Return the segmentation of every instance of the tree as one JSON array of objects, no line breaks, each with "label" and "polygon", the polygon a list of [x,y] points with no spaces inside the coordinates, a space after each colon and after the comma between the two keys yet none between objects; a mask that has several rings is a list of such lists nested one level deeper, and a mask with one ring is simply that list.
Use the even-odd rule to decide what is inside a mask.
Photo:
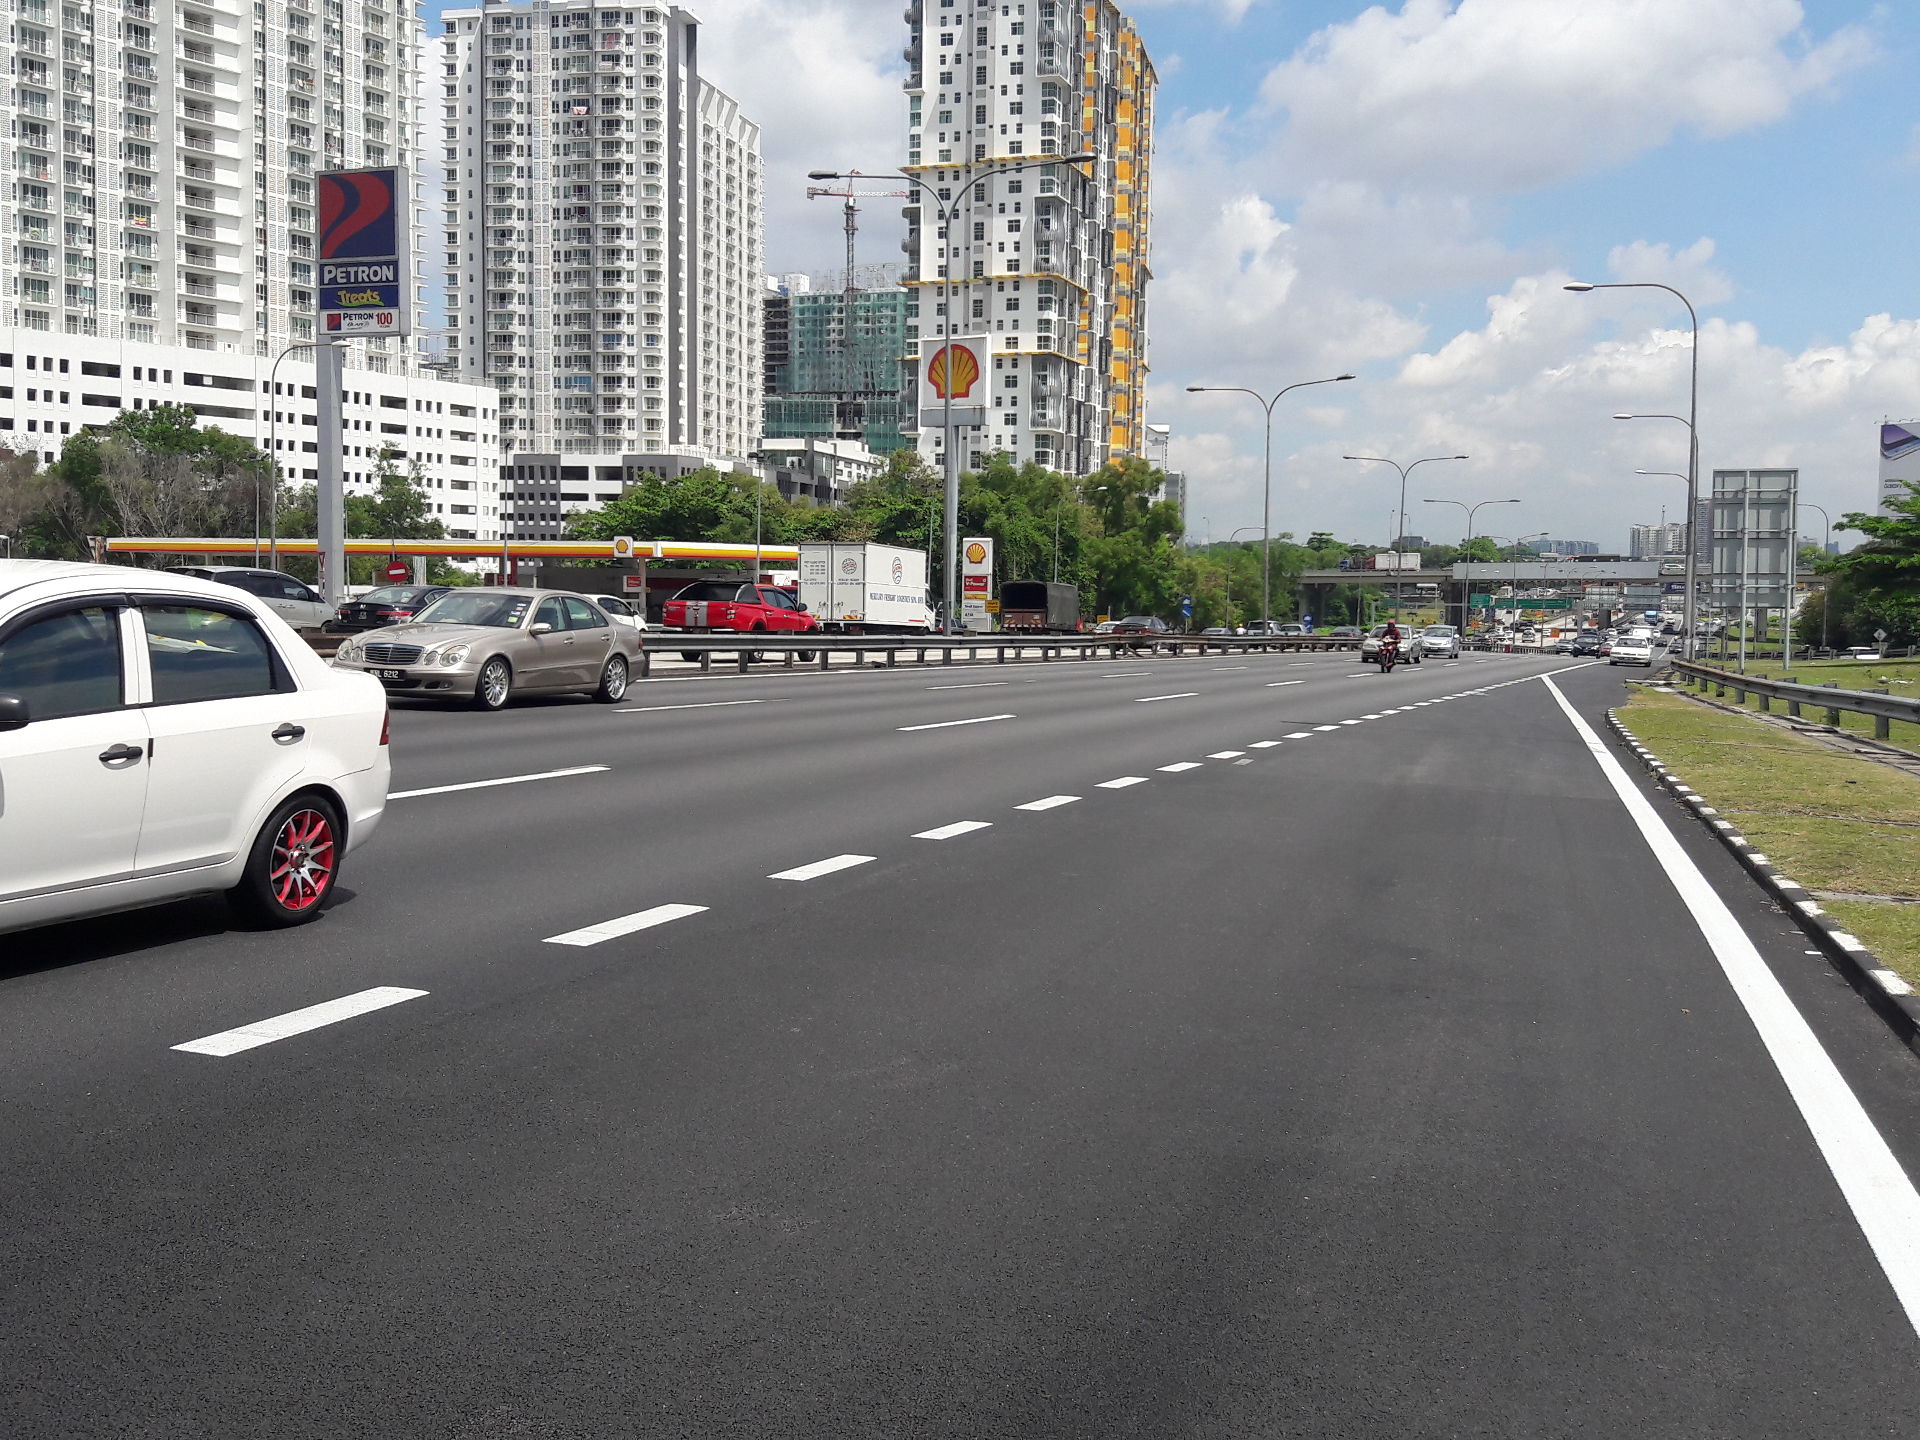
[{"label": "tree", "polygon": [[1475,536],[1460,547],[1455,557],[1456,561],[1480,563],[1496,562],[1502,558],[1502,553],[1496,541],[1486,536]]},{"label": "tree", "polygon": [[[1796,626],[1804,628],[1811,613],[1816,644],[1820,617],[1831,610],[1828,632],[1832,643],[1859,645],[1874,643],[1874,631],[1886,630],[1889,644],[1904,645],[1920,644],[1920,485],[1904,481],[1907,495],[1886,502],[1880,513],[1850,512],[1842,516],[1834,529],[1861,531],[1869,539],[1846,555],[1824,558],[1820,568],[1831,577],[1827,593],[1803,607]],[[1805,639],[1806,628],[1796,630]]]}]

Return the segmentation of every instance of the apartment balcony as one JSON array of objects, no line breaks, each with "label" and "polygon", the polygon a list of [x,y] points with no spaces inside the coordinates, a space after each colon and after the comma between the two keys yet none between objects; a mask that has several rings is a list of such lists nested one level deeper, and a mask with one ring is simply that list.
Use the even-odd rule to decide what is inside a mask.
[{"label": "apartment balcony", "polygon": [[196,63],[212,65],[216,60],[216,53],[213,46],[200,41],[182,40],[179,47],[180,58]]},{"label": "apartment balcony", "polygon": [[154,18],[155,8],[152,0],[123,0],[122,7],[125,15],[130,18],[144,20],[150,20]]},{"label": "apartment balcony", "polygon": [[211,307],[188,304],[183,307],[182,316],[184,323],[211,327],[219,325],[220,319],[218,311]]},{"label": "apartment balcony", "polygon": [[182,162],[180,173],[188,179],[213,181],[221,179],[214,166],[204,162],[189,159]]},{"label": "apartment balcony", "polygon": [[145,290],[157,290],[157,278],[153,267],[128,265],[124,283],[130,288]]},{"label": "apartment balcony", "polygon": [[181,279],[178,286],[179,292],[188,295],[213,299],[219,298],[219,292],[215,282],[195,277],[186,277]]},{"label": "apartment balcony", "polygon": [[191,13],[184,13],[179,16],[179,24],[186,30],[199,34],[212,35],[216,33],[216,28],[210,19]]},{"label": "apartment balcony", "polygon": [[191,216],[183,218],[180,227],[181,233],[192,237],[216,240],[220,238],[217,227],[210,221]]},{"label": "apartment balcony", "polygon": [[[215,83],[211,77],[190,73],[182,76],[179,82],[183,88],[197,92],[209,94],[217,93]],[[307,81],[305,88],[311,89],[311,82]]]},{"label": "apartment balcony", "polygon": [[187,119],[205,122],[211,122],[217,120],[217,112],[212,105],[188,99],[183,99],[180,108],[182,116]]},{"label": "apartment balcony", "polygon": [[51,119],[51,103],[46,97],[30,92],[22,92],[18,102],[18,108],[23,115],[37,116]]},{"label": "apartment balcony", "polygon": [[22,38],[17,44],[18,53],[29,55],[47,56],[51,54],[51,48],[46,39],[38,36],[28,36]]},{"label": "apartment balcony", "polygon": [[[123,71],[129,78],[142,81],[155,82],[159,79],[154,62],[142,56],[131,54],[123,54]],[[74,89],[73,81],[69,81],[66,87],[69,91]],[[204,88],[212,89],[210,84]]]},{"label": "apartment balcony", "polygon": [[216,198],[213,192],[184,187],[177,195],[176,204],[182,208],[202,210],[217,213],[218,209]]}]

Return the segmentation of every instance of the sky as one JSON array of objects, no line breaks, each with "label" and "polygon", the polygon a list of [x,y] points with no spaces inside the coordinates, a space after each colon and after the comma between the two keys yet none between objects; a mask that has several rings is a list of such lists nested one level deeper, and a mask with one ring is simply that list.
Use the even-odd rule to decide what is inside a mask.
[{"label": "sky", "polygon": [[[1920,7],[1907,0],[1415,0],[1369,6],[1330,0],[1134,0],[1130,8],[1160,77],[1152,179],[1149,421],[1172,427],[1171,466],[1188,474],[1190,535],[1218,540],[1262,521],[1262,411],[1248,396],[1186,393],[1191,384],[1263,391],[1351,371],[1356,380],[1293,390],[1273,410],[1272,529],[1386,543],[1396,530],[1400,477],[1387,465],[1342,461],[1341,455],[1470,457],[1417,467],[1408,482],[1408,532],[1458,541],[1465,512],[1425,500],[1520,500],[1480,510],[1477,532],[1587,539],[1624,551],[1629,524],[1681,518],[1683,482],[1633,471],[1685,471],[1686,427],[1671,420],[1613,421],[1615,412],[1686,413],[1691,345],[1686,307],[1660,289],[1565,292],[1568,280],[1671,284],[1699,311],[1701,468],[1799,466],[1803,499],[1839,515],[1875,503],[1878,423],[1920,415],[1920,251],[1914,244],[1920,145],[1914,78],[1920,55]],[[904,160],[903,0],[702,0],[701,68],[763,127],[769,271],[833,271],[843,263],[837,202],[806,199],[808,169],[890,170]],[[862,213],[862,261],[898,259],[899,202],[874,200]]]}]

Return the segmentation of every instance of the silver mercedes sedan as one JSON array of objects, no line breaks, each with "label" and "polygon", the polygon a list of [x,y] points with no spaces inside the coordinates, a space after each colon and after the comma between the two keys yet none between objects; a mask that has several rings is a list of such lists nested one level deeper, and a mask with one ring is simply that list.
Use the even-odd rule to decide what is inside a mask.
[{"label": "silver mercedes sedan", "polygon": [[642,636],[634,627],[616,623],[586,596],[568,592],[509,587],[453,590],[435,600],[409,622],[369,631],[344,641],[334,658],[335,666],[362,671],[380,680],[390,694],[463,701],[485,710],[501,710],[516,693],[578,692],[608,703],[620,701],[640,663]]}]

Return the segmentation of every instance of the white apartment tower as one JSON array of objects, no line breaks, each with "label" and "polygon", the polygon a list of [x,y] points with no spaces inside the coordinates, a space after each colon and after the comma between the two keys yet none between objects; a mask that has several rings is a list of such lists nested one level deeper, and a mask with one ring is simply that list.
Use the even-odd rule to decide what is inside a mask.
[{"label": "white apartment tower", "polygon": [[[909,171],[932,188],[941,206],[923,192],[907,209],[915,304],[909,308],[909,340],[986,334],[993,354],[988,423],[974,432],[964,464],[976,465],[997,451],[1075,474],[1090,473],[1111,458],[1141,454],[1145,446],[1146,312],[1150,156],[1155,75],[1137,31],[1112,0],[913,0],[908,9]],[[1007,167],[1040,156],[1093,154],[1089,163]],[[965,198],[951,227],[941,227],[937,215],[957,195]],[[938,455],[942,436],[931,429],[919,435],[923,452]]]},{"label": "white apartment tower", "polygon": [[[411,0],[4,0],[11,70],[0,103],[9,134],[0,154],[0,250],[5,259],[2,325],[22,330],[255,355],[273,354],[313,334],[315,172],[352,165],[417,163],[416,94],[422,22]],[[368,341],[353,352],[378,370],[403,367],[402,357]]]},{"label": "white apartment tower", "polygon": [[655,453],[745,457],[758,441],[761,375],[762,183],[758,127],[698,72],[698,21],[683,9],[561,0],[506,0],[447,13],[441,45],[446,272],[450,353],[461,375],[498,388],[508,484],[526,483],[592,480],[591,499],[603,499]]}]

